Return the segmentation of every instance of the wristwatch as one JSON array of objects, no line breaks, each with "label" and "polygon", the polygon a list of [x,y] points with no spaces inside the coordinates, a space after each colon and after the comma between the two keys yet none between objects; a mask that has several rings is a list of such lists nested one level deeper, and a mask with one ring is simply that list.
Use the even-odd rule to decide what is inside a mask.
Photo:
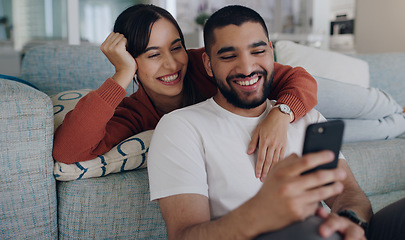
[{"label": "wristwatch", "polygon": [[293,120],[293,114],[289,106],[285,104],[278,104],[273,107],[275,108],[279,108],[282,113],[289,114],[291,120],[290,122],[294,121]]},{"label": "wristwatch", "polygon": [[364,229],[365,233],[367,232],[368,227],[368,223],[360,219],[359,218],[354,211],[350,210],[341,210],[343,211],[339,211],[338,214],[339,216],[344,217],[348,219],[358,225]]}]

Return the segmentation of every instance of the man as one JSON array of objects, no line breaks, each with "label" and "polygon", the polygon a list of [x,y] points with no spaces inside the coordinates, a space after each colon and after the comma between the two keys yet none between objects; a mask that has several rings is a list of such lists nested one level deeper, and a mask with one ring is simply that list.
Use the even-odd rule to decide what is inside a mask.
[{"label": "man", "polygon": [[[162,118],[155,131],[148,156],[148,167],[152,200],[158,200],[170,239],[251,239],[268,232],[268,237],[297,239],[295,233],[302,234],[301,230],[312,227],[314,223],[314,213],[325,219],[320,227],[309,233],[309,239],[315,239],[319,234],[323,237],[338,237],[337,231],[348,239],[365,239],[364,230],[346,217],[341,217],[336,213],[349,210],[365,222],[369,221],[372,215],[370,203],[359,187],[345,161],[341,158],[337,169],[317,171],[303,176],[302,173],[319,165],[332,161],[333,153],[326,151],[299,157],[295,154],[302,151],[304,133],[307,124],[325,120],[317,111],[313,110],[289,127],[286,153],[288,157],[271,168],[263,183],[254,176],[255,156],[246,154],[244,150],[249,143],[253,129],[275,105],[266,99],[271,87],[272,77],[274,73],[273,51],[263,19],[253,10],[239,6],[228,6],[214,13],[207,22],[204,29],[206,52],[203,57],[207,73],[216,79],[219,91],[214,97],[202,103],[170,113]],[[323,200],[331,207],[332,213],[328,213],[317,204]]]}]

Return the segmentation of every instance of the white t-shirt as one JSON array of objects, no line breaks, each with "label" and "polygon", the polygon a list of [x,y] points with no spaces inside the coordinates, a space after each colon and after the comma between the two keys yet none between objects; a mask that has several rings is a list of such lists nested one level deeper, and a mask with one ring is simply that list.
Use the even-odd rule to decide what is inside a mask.
[{"label": "white t-shirt", "polygon": [[[256,127],[267,115],[273,106],[273,102],[267,100],[267,107],[264,113],[258,117],[242,117],[224,109],[211,98],[201,103],[171,112],[163,117],[159,122],[153,135],[148,156],[148,169],[150,186],[151,200],[179,194],[200,194],[209,197],[211,218],[218,218],[239,206],[257,193],[262,184],[255,176],[256,153],[248,156],[247,152],[252,133]],[[316,110],[312,110],[299,120],[289,125],[287,135],[286,156],[295,153],[301,156],[306,126],[312,123],[326,121],[324,117]]]}]

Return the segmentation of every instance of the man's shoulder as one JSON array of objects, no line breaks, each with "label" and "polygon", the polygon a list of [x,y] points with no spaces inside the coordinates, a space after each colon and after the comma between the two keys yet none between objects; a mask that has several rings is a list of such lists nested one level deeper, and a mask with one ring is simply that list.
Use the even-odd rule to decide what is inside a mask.
[{"label": "man's shoulder", "polygon": [[311,110],[301,118],[292,124],[295,125],[301,125],[306,126],[310,124],[315,123],[326,121],[325,117],[318,111],[315,109],[313,109]]}]

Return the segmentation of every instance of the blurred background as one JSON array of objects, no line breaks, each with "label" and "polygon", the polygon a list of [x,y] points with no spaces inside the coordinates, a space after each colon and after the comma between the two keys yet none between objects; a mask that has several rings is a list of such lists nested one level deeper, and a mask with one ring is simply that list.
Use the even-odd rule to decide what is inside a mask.
[{"label": "blurred background", "polygon": [[405,51],[405,30],[401,26],[405,21],[405,1],[401,0],[254,0],[247,1],[237,0],[106,0],[0,0],[0,74],[19,76],[20,63],[25,51],[34,46],[44,44],[69,44],[73,45],[84,44],[100,45],[112,30],[115,19],[126,8],[137,3],[151,3],[167,9],[177,20],[185,35],[187,48],[193,48],[202,47],[202,25],[205,19],[216,10],[226,5],[237,4],[248,6],[259,12],[265,20],[270,32],[271,41],[288,40],[315,47],[346,53],[376,53],[394,51]]}]

